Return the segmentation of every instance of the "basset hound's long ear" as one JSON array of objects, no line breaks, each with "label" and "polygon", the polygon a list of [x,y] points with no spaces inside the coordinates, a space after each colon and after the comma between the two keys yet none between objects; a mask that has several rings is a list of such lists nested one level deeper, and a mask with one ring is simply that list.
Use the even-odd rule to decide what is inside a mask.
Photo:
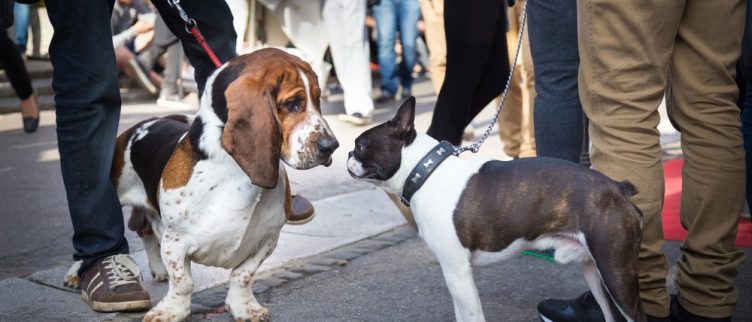
[{"label": "basset hound's long ear", "polygon": [[282,131],[276,116],[275,102],[268,90],[251,77],[241,77],[240,77],[229,85],[225,93],[228,117],[223,132],[221,142],[222,146],[232,157],[255,185],[269,189],[274,188],[278,183],[280,155],[282,140]]}]

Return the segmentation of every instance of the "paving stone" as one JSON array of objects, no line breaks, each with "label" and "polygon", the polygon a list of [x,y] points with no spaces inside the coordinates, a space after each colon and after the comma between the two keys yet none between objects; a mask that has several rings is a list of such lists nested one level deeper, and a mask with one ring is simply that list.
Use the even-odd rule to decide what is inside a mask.
[{"label": "paving stone", "polygon": [[[331,266],[325,266],[313,264],[308,264],[299,267],[291,268],[290,271],[307,275],[315,274],[321,272],[328,270]],[[336,260],[333,260],[333,265],[336,264]]]},{"label": "paving stone", "polygon": [[293,280],[301,279],[304,275],[300,273],[289,271],[284,271],[273,275],[275,276],[273,277],[284,279],[289,281]]},{"label": "paving stone", "polygon": [[279,278],[273,277],[267,277],[256,280],[257,285],[258,284],[262,284],[267,286],[270,288],[272,288],[285,283],[287,282],[287,280]]},{"label": "paving stone", "polygon": [[349,260],[362,256],[362,254],[360,253],[349,251],[338,251],[326,255],[327,257],[336,259],[341,260]]},{"label": "paving stone", "polygon": [[316,265],[325,266],[333,266],[337,264],[338,260],[338,259],[329,258],[321,256],[318,256],[306,262],[308,263]]}]

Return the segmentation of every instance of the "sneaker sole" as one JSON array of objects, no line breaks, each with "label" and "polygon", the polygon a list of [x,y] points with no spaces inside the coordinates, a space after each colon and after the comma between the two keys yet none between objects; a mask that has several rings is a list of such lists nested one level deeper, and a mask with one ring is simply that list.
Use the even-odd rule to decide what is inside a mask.
[{"label": "sneaker sole", "polygon": [[547,318],[542,314],[539,313],[540,320],[543,322],[555,322]]},{"label": "sneaker sole", "polygon": [[89,298],[88,294],[82,291],[81,294],[82,299],[95,311],[100,312],[115,312],[138,311],[142,311],[147,310],[151,308],[151,301],[149,300],[128,301],[122,302],[105,302],[93,301]]},{"label": "sneaker sole", "polygon": [[292,221],[288,220],[286,223],[286,224],[291,225],[301,225],[310,222],[316,216],[316,212],[314,211],[310,216],[304,219],[296,221]]},{"label": "sneaker sole", "polygon": [[344,114],[340,114],[339,116],[338,114],[338,119],[345,122],[360,126],[365,125],[372,124],[371,120],[367,119],[362,119],[350,116],[351,115]]},{"label": "sneaker sole", "polygon": [[161,107],[176,109],[189,109],[193,107],[189,104],[184,102],[167,100],[163,99],[158,99],[156,102],[157,105]]}]

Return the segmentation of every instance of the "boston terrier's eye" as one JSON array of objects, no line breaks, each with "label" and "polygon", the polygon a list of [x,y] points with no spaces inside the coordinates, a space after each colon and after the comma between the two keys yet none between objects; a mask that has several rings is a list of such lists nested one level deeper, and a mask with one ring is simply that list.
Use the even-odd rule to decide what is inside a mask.
[{"label": "boston terrier's eye", "polygon": [[364,145],[362,143],[358,143],[356,146],[355,151],[356,149],[356,153],[363,153],[365,149]]}]

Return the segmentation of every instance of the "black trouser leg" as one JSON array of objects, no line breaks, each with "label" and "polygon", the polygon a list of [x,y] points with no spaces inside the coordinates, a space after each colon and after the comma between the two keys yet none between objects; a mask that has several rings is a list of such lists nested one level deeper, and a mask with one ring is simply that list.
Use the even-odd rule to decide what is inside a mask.
[{"label": "black trouser leg", "polygon": [[464,129],[488,102],[501,93],[509,73],[505,34],[506,30],[506,5],[501,1],[474,1],[446,0],[444,13],[447,44],[447,54],[446,77],[438,98],[428,134],[438,140],[446,140],[456,145],[460,143]]}]

